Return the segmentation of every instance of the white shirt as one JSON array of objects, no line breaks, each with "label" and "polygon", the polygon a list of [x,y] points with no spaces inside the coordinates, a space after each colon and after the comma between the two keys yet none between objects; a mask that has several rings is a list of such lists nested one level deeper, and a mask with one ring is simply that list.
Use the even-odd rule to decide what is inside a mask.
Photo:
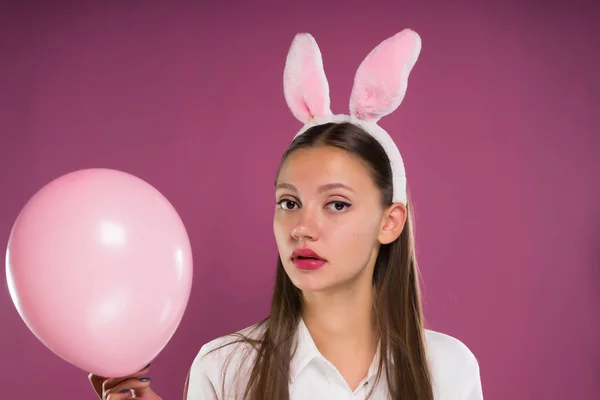
[{"label": "white shirt", "polygon": [[[290,400],[364,400],[371,389],[377,370],[377,354],[367,375],[354,391],[347,384],[338,370],[320,354],[305,324],[302,320],[298,326],[297,339],[297,349],[290,366]],[[251,350],[248,344],[232,344],[209,354],[208,352],[228,342],[233,337],[227,336],[211,341],[203,346],[192,364],[188,381],[187,400],[210,400],[241,399],[252,364],[251,358],[247,363],[243,361]],[[450,336],[426,329],[426,345],[434,391],[434,399],[439,400],[483,400],[478,362],[472,352],[460,341]],[[373,393],[372,400],[388,400],[387,383],[383,373]],[[226,399],[222,392],[224,371],[226,371],[225,381]],[[242,333],[248,333],[246,328]]]}]

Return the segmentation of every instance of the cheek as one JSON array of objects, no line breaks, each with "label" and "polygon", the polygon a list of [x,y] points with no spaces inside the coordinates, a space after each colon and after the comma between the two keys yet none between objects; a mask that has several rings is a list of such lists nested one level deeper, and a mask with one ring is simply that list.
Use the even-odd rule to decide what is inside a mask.
[{"label": "cheek", "polygon": [[291,230],[289,226],[289,222],[286,222],[286,219],[276,214],[274,218],[273,225],[273,229],[275,238],[278,243],[282,243],[290,236]]},{"label": "cheek", "polygon": [[358,215],[356,218],[342,225],[332,226],[331,229],[331,234],[328,241],[340,244],[340,250],[349,254],[356,254],[357,250],[364,251],[372,248],[377,239],[378,225],[369,219]]}]

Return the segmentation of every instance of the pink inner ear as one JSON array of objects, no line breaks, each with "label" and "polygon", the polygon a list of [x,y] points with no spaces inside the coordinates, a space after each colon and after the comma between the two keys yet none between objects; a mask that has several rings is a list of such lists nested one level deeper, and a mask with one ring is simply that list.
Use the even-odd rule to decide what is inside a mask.
[{"label": "pink inner ear", "polygon": [[374,49],[369,54],[361,64],[356,75],[350,101],[350,109],[351,115],[363,120],[377,121],[382,117],[394,111],[401,103],[405,95],[409,73],[416,62],[421,49],[421,39],[417,33],[407,29],[384,41]]},{"label": "pink inner ear", "polygon": [[315,39],[309,34],[296,34],[288,54],[284,74],[284,93],[287,104],[296,118],[304,123],[308,123],[314,118],[325,116],[331,113],[330,108],[329,87],[323,67],[321,54]]}]

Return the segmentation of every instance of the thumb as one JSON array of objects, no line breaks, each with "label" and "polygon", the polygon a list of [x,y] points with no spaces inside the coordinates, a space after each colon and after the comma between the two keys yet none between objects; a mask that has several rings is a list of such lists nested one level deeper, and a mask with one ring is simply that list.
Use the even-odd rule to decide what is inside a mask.
[{"label": "thumb", "polygon": [[143,387],[145,388],[133,389],[133,398],[137,398],[149,400],[161,400],[161,398],[155,393],[151,387]]},{"label": "thumb", "polygon": [[102,396],[103,388],[103,383],[107,378],[100,376],[95,375],[90,373],[88,376],[88,378],[94,390],[101,400]]}]

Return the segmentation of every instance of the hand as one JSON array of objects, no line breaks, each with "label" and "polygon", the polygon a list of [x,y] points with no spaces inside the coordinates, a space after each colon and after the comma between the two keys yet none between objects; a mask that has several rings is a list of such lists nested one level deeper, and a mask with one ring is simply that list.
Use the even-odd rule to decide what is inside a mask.
[{"label": "hand", "polygon": [[88,377],[96,393],[101,400],[123,400],[133,398],[147,400],[163,400],[150,387],[150,379],[148,375],[149,371],[149,366],[129,376],[117,378],[107,378],[98,376],[91,374]]}]

